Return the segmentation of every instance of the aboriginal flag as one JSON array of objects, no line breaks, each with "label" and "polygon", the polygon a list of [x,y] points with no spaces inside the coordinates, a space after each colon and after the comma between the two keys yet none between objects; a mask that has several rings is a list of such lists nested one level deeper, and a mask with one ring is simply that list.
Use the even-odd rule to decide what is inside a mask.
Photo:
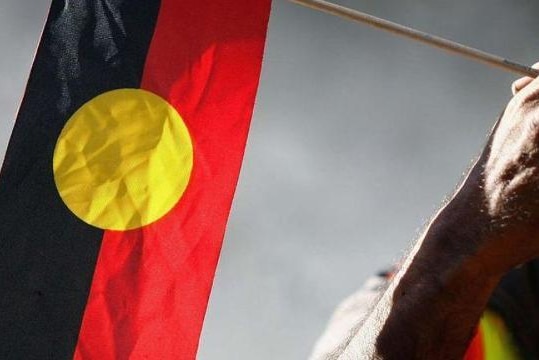
[{"label": "aboriginal flag", "polygon": [[271,0],[53,0],[0,176],[0,359],[194,359],[243,153],[258,84]]}]

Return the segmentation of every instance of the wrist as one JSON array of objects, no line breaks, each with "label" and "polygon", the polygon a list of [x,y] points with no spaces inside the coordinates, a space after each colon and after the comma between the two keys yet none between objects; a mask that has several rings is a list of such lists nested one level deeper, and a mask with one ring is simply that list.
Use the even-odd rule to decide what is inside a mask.
[{"label": "wrist", "polygon": [[[435,217],[417,246],[416,251],[406,269],[399,286],[407,284],[413,287],[418,279],[429,282],[431,291],[439,295],[459,297],[471,304],[479,293],[488,296],[502,276],[512,267],[492,258],[491,244],[498,235],[493,231],[488,213],[484,211],[480,193],[463,187],[443,209]],[[480,305],[483,300],[477,299]]]},{"label": "wrist", "polygon": [[470,272],[475,272],[477,277],[482,280],[487,281],[491,278],[498,279],[520,262],[512,257],[510,242],[514,241],[490,214],[488,210],[487,200],[484,192],[480,166],[476,165],[453,197],[438,213],[432,221],[425,234],[421,245],[426,250],[420,253],[429,253],[430,261],[439,264],[446,264],[450,269],[454,266],[466,266]]}]

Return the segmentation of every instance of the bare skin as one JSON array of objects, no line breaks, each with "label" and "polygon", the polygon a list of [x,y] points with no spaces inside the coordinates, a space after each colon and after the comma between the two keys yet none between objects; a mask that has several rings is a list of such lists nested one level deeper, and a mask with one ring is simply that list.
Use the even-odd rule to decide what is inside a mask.
[{"label": "bare skin", "polygon": [[338,359],[441,359],[445,360],[462,359],[489,298],[503,275],[518,265],[539,257],[539,79],[522,78],[513,83],[514,95],[496,126],[482,154],[455,195],[435,217],[417,243],[391,284]]}]

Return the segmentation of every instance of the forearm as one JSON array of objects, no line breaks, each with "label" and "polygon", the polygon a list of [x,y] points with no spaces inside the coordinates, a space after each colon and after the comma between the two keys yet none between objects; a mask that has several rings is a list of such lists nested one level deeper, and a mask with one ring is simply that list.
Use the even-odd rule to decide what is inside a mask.
[{"label": "forearm", "polygon": [[443,360],[462,359],[487,302],[502,276],[516,266],[539,256],[539,78],[521,80],[524,87],[510,100],[502,116],[494,128],[483,153],[463,185],[446,207],[439,212],[417,244],[385,293],[348,343],[344,344],[337,359],[414,359]]},{"label": "forearm", "polygon": [[475,328],[490,296],[501,276],[486,263],[482,253],[483,237],[488,236],[489,220],[482,210],[482,199],[471,198],[479,193],[467,190],[476,184],[470,184],[473,180],[468,179],[466,186],[440,211],[416,245],[395,277],[392,283],[339,359],[357,358],[358,353],[364,358],[399,359],[462,359]]}]

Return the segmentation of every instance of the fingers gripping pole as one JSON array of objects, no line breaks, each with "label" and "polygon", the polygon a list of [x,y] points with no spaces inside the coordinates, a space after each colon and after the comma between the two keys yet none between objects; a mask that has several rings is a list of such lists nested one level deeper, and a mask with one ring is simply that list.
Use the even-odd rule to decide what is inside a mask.
[{"label": "fingers gripping pole", "polygon": [[429,46],[436,47],[461,56],[514,73],[525,76],[535,77],[539,76],[539,70],[535,69],[471,47],[417,30],[389,21],[379,18],[348,8],[322,0],[290,0],[291,2],[323,12],[353,21],[369,25],[376,28],[429,45]]}]

